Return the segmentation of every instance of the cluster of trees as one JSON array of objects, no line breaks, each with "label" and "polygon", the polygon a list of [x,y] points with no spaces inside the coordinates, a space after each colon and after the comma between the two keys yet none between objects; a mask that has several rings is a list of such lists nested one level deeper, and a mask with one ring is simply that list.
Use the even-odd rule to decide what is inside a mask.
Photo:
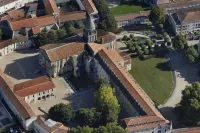
[{"label": "cluster of trees", "polygon": [[127,46],[129,50],[129,52],[134,53],[132,52],[137,52],[138,56],[140,56],[144,54],[147,55],[154,52],[154,48],[152,47],[153,43],[151,40],[146,40],[146,42],[144,43],[132,41],[133,39],[131,35],[130,38],[132,38],[132,40],[131,40],[127,42]]},{"label": "cluster of trees", "polygon": [[187,41],[185,36],[181,34],[179,34],[175,36],[172,40],[173,47],[176,49],[186,49],[187,47]]},{"label": "cluster of trees", "polygon": [[195,63],[198,59],[198,55],[199,57],[197,50],[193,47],[195,46],[191,46],[189,47],[185,50],[185,54],[188,59],[190,63]]},{"label": "cluster of trees", "polygon": [[45,29],[37,35],[36,39],[38,46],[44,46],[42,45],[58,42],[56,41],[61,40],[65,37],[68,37],[72,35],[73,35],[74,30],[82,27],[83,25],[82,21],[69,21],[65,22],[63,27],[62,27],[58,30],[52,30],[48,31]]},{"label": "cluster of trees", "polygon": [[[117,122],[120,110],[120,106],[116,97],[113,89],[108,83],[106,80],[103,80],[99,81],[99,88],[94,94],[94,101],[95,99],[96,108],[80,108],[75,114],[74,120],[82,127],[72,128],[69,133],[121,133],[126,133],[126,132],[123,128],[118,125],[117,126]],[[70,105],[66,105],[62,103],[60,103],[50,108],[49,113],[50,118],[56,121],[63,122],[61,123],[68,124],[72,119],[72,108]]]},{"label": "cluster of trees", "polygon": [[185,52],[186,57],[187,57],[189,62],[192,63],[194,63],[198,61],[199,57],[197,50],[194,46],[190,46],[190,47],[188,46],[187,41],[185,36],[181,34],[177,35],[172,39],[173,48],[174,47],[176,49],[183,49]]},{"label": "cluster of trees", "polygon": [[93,128],[86,126],[81,127],[79,126],[76,128],[72,128],[69,133],[127,133],[127,131],[122,128],[123,127],[117,125],[114,123],[110,123],[105,126],[100,126],[97,128]]},{"label": "cluster of trees", "polygon": [[78,110],[76,114],[75,120],[80,123],[80,125],[84,126],[97,127],[101,125],[105,125],[108,123],[116,123],[118,119],[118,117],[120,110],[120,106],[116,97],[114,94],[114,92],[113,88],[111,88],[109,84],[102,84],[98,90],[96,91],[94,95],[95,103],[97,107],[96,109],[92,108],[93,109],[83,108]]},{"label": "cluster of trees", "polygon": [[[150,21],[151,21],[155,24],[159,24],[157,25],[162,24],[163,24],[165,20],[164,11],[163,9],[158,7],[156,7],[152,8],[152,9],[149,16]],[[163,28],[163,27],[164,26],[160,27]]]},{"label": "cluster of trees", "polygon": [[107,31],[110,31],[115,33],[117,30],[117,23],[115,19],[113,14],[112,13],[109,8],[108,1],[106,0],[94,0],[94,3],[98,11],[98,14],[100,18],[99,27]]},{"label": "cluster of trees", "polygon": [[52,120],[58,121],[64,124],[68,124],[68,123],[72,118],[72,107],[70,105],[66,105],[66,104],[61,103],[56,105],[55,105],[49,109],[49,115]]},{"label": "cluster of trees", "polygon": [[191,85],[186,87],[185,90],[182,91],[182,99],[180,103],[179,109],[180,109],[178,113],[180,117],[180,121],[187,125],[188,126],[200,126],[200,82],[195,82]]}]

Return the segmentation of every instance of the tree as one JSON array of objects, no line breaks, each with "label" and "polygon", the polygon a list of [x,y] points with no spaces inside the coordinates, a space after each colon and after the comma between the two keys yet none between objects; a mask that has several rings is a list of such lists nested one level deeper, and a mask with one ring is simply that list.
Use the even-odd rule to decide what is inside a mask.
[{"label": "tree", "polygon": [[4,39],[3,38],[3,31],[4,30],[0,29],[0,40]]},{"label": "tree", "polygon": [[66,32],[65,29],[62,28],[58,30],[57,33],[59,39],[64,39],[62,38],[66,36]]},{"label": "tree", "polygon": [[93,128],[91,128],[87,126],[82,127],[78,126],[77,128],[73,128],[68,132],[71,133],[93,133]]},{"label": "tree", "polygon": [[38,34],[36,40],[38,45],[41,46],[42,46],[48,43],[48,38],[46,32],[42,32]]},{"label": "tree", "polygon": [[90,109],[84,108],[79,109],[76,113],[76,115],[75,120],[79,122],[82,126],[86,126],[87,125],[91,127],[92,127],[96,126],[99,121],[100,121],[100,117],[101,113],[97,112],[96,111],[94,108]]},{"label": "tree", "polygon": [[186,87],[185,90],[182,91],[182,99],[180,103],[180,116],[181,121],[188,125],[189,126],[199,126],[200,124],[200,82],[195,82],[191,85]]},{"label": "tree", "polygon": [[151,11],[149,17],[150,21],[151,21],[156,24],[159,24],[164,23],[164,18],[165,20],[164,15],[164,10],[163,9],[158,7],[154,7]]},{"label": "tree", "polygon": [[107,84],[103,84],[95,93],[94,95],[95,101],[96,104],[98,109],[102,114],[102,118],[104,121],[103,120],[104,125],[106,123],[113,122],[117,122],[120,109],[120,106],[116,97],[114,94],[114,92],[113,88],[109,87],[111,86]]},{"label": "tree", "polygon": [[61,104],[54,105],[54,106],[50,108],[49,113],[50,118],[56,121],[58,121],[62,123],[66,124],[71,120],[72,116],[72,107],[69,105],[65,105],[67,104],[59,103]]},{"label": "tree", "polygon": [[110,10],[109,7],[107,0],[94,0],[95,7],[97,8],[99,17],[100,18],[99,22],[100,20],[99,24],[100,28],[104,29],[104,30],[112,32],[116,32],[117,30],[117,23],[114,17],[114,16]]},{"label": "tree", "polygon": [[147,40],[145,44],[147,46],[152,46],[153,44],[153,42],[151,40]]},{"label": "tree", "polygon": [[82,27],[83,25],[82,21],[78,20],[74,20],[73,23],[75,28],[78,29]]},{"label": "tree", "polygon": [[0,128],[0,133],[7,133],[6,128],[2,128],[1,130]]},{"label": "tree", "polygon": [[187,48],[185,52],[186,56],[188,59],[190,63],[195,63],[198,57],[198,53],[196,49],[195,50],[194,46],[191,46]]},{"label": "tree", "polygon": [[110,123],[105,126],[101,126],[93,130],[93,133],[126,133],[128,132],[121,127],[122,126],[117,125],[114,123]]},{"label": "tree", "polygon": [[183,49],[187,47],[187,41],[184,35],[180,34],[178,35],[176,35],[172,40],[173,47],[177,49]]},{"label": "tree", "polygon": [[145,55],[149,54],[149,50],[146,48],[144,48],[144,54],[147,54]]},{"label": "tree", "polygon": [[56,32],[52,30],[51,30],[47,33],[48,43],[55,43],[58,39],[58,37],[57,32]]}]

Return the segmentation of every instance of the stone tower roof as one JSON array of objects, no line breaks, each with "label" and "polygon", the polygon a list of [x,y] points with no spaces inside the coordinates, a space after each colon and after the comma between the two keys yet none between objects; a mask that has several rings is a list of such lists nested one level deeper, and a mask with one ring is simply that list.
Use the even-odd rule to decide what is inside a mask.
[{"label": "stone tower roof", "polygon": [[88,14],[85,24],[85,29],[88,30],[95,30],[96,29],[94,21],[93,21],[89,15]]}]

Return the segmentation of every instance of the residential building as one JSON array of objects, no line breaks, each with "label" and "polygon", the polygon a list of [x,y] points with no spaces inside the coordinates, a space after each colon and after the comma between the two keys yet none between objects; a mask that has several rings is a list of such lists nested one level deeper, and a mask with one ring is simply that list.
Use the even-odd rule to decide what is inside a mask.
[{"label": "residential building", "polygon": [[190,8],[196,8],[200,7],[200,1],[198,0],[159,0],[157,1],[161,1],[156,4],[161,8],[165,9],[166,11],[170,11],[183,9]]},{"label": "residential building", "polygon": [[48,98],[52,96],[56,96],[54,94],[55,89],[55,85],[54,84],[49,77],[45,76],[41,76],[43,77],[40,77],[30,80],[17,84],[14,85],[13,92],[25,100],[25,102],[30,103],[36,102],[36,101]]},{"label": "residential building", "polygon": [[5,13],[7,11],[11,9],[18,9],[22,7],[27,3],[30,2],[37,1],[39,0],[1,0],[0,3],[0,15]]},{"label": "residential building", "polygon": [[191,32],[200,30],[200,11],[180,11],[175,13],[169,14],[169,21],[172,27],[173,31],[177,34],[181,33],[186,34]]},{"label": "residential building", "polygon": [[17,50],[27,48],[32,46],[32,43],[30,39],[29,41],[29,38],[25,36],[19,35],[17,36],[16,36],[12,39],[10,39],[0,42],[0,57],[2,57],[11,53],[15,50]]},{"label": "residential building", "polygon": [[[27,102],[25,102],[24,98],[20,97],[21,93],[18,93],[18,90],[15,90],[16,88],[14,89],[14,85],[13,84],[6,76],[0,68],[0,95],[1,95],[0,99],[2,102],[4,104],[12,111],[14,115],[16,115],[17,120],[21,123],[23,127],[26,131],[34,129],[35,132],[38,133],[65,133],[70,129],[66,127],[61,123],[56,122],[50,119],[46,120],[42,117],[40,116],[36,116],[35,114]],[[28,91],[23,89],[22,88],[23,93],[26,92],[30,93],[35,92],[36,89],[33,87],[34,88],[29,88]],[[22,86],[26,87],[30,85],[28,84],[21,83],[23,84]],[[48,79],[47,79],[45,75],[44,77],[41,78],[46,78],[42,81],[46,80],[46,79],[50,82],[48,77]],[[34,86],[34,82],[30,81],[32,82],[27,81],[30,83],[33,83],[32,85]],[[16,86],[21,88],[21,84],[19,87],[18,85]],[[50,83],[50,85],[51,87],[52,83]],[[17,92],[15,94],[14,90]]]},{"label": "residential building", "polygon": [[136,24],[147,24],[151,23],[148,17],[150,13],[150,11],[145,11],[147,12],[142,12],[129,14],[125,15],[116,16],[115,19],[117,22],[118,27],[122,27]]}]

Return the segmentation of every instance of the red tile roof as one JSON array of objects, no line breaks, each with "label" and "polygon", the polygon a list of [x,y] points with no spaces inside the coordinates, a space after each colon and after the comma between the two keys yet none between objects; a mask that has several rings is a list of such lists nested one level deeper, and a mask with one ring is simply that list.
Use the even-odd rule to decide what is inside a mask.
[{"label": "red tile roof", "polygon": [[40,48],[44,50],[48,56],[48,57],[52,63],[53,62],[54,62],[58,60],[65,59],[68,57],[75,55],[77,55],[83,52],[84,50],[85,43],[84,45],[84,43],[72,42],[73,43],[61,44],[50,44],[40,47]]},{"label": "red tile roof", "polygon": [[35,35],[39,33],[40,33],[40,27],[33,27],[32,30],[33,34]]},{"label": "red tile roof", "polygon": [[59,20],[62,24],[63,23],[67,21],[80,20],[82,20],[86,18],[86,12],[80,11],[76,11],[74,12],[73,12],[62,14],[59,16]]},{"label": "red tile roof", "polygon": [[116,35],[114,33],[105,31],[101,29],[97,29],[97,39],[99,42],[101,38],[103,38],[104,44],[110,43],[111,42],[115,40],[116,40]]},{"label": "red tile roof", "polygon": [[5,95],[8,99],[13,105],[19,113],[21,117],[25,119],[25,120],[33,116],[35,116],[35,115],[31,108],[30,107],[23,99],[16,95],[12,92],[13,86],[12,82],[8,79],[1,69],[0,70],[0,87]]},{"label": "red tile roof", "polygon": [[65,133],[70,129],[67,127],[63,126],[63,124],[58,122],[56,122],[56,124],[51,127],[50,127],[45,123],[45,119],[41,116],[38,116],[38,117],[35,122],[47,131],[49,132],[47,133]]},{"label": "red tile roof", "polygon": [[35,94],[41,92],[42,92],[55,88],[55,85],[54,84],[49,77],[45,76],[44,76],[30,80],[14,85],[14,90],[13,90],[15,94],[21,97],[23,97]]},{"label": "red tile roof", "polygon": [[5,40],[0,42],[0,49],[4,48],[14,43],[13,39],[8,39],[10,40]]},{"label": "red tile roof", "polygon": [[47,14],[58,13],[59,13],[59,10],[55,2],[55,0],[43,0],[43,1],[45,8]]},{"label": "red tile roof", "polygon": [[185,12],[179,11],[181,12],[177,12],[177,14],[179,18],[180,21],[186,23],[197,21],[200,21],[200,11]]},{"label": "red tile roof", "polygon": [[[155,107],[152,101],[148,96],[136,82],[133,78],[129,73],[129,72],[124,69],[118,62],[117,63],[113,57],[114,56],[109,56],[109,54],[108,50],[104,49],[103,49],[98,52],[98,55],[105,61],[108,66],[122,83],[135,100],[137,101],[140,106],[145,112],[147,115],[146,117],[136,118],[131,118],[125,119],[125,122],[128,130],[131,131],[139,130],[147,128],[155,127],[157,125],[158,127],[158,123],[152,123],[144,124],[144,126],[140,126],[134,127],[135,126],[128,127],[132,124],[136,123],[137,121],[141,123],[141,122],[148,121],[156,121],[161,120],[163,121],[159,123],[162,124],[164,124],[169,123],[168,122]],[[134,120],[135,119],[137,120]]]},{"label": "red tile roof", "polygon": [[184,128],[174,129],[170,132],[173,133],[200,133],[200,127],[194,127],[192,128]]},{"label": "red tile roof", "polygon": [[85,9],[88,14],[93,14],[91,13],[97,12],[97,10],[92,0],[81,0],[82,3]]},{"label": "red tile roof", "polygon": [[19,30],[23,27],[28,28],[30,28],[38,26],[42,27],[43,26],[54,24],[56,23],[56,21],[53,16],[45,16],[43,17],[36,17],[32,18],[24,19],[18,21],[14,21],[10,22],[11,24],[11,26],[14,31]]}]

